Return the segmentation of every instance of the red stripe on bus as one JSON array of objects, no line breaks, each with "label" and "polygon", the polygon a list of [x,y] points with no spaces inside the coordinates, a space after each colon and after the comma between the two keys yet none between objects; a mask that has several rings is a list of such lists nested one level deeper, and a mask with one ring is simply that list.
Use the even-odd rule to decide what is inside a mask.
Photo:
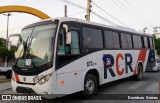
[{"label": "red stripe on bus", "polygon": [[18,76],[19,75],[14,72],[16,80],[17,81],[19,82],[20,81]]},{"label": "red stripe on bus", "polygon": [[[142,63],[144,63],[146,56],[147,50],[140,50],[138,58],[137,63],[140,61],[142,61]],[[135,76],[137,71],[136,67],[138,66],[136,66],[134,72],[134,74]]]}]

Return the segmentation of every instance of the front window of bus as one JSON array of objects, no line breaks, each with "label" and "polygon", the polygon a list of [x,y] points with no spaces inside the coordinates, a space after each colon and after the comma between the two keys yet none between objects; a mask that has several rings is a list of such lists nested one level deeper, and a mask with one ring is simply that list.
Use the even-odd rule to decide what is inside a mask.
[{"label": "front window of bus", "polygon": [[19,42],[17,46],[17,51],[15,53],[15,58],[14,65],[20,67],[37,67],[48,63],[52,61],[53,57],[53,42],[55,35],[57,24],[49,24],[45,25],[37,26],[29,28],[22,30],[21,35],[21,39],[20,37]]}]

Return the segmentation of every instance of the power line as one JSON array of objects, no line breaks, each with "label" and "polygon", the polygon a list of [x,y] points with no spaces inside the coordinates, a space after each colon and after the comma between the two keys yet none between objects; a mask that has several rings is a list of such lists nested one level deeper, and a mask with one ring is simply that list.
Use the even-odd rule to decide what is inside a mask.
[{"label": "power line", "polygon": [[[130,14],[130,12],[128,12],[128,9],[124,5],[117,0],[119,3],[118,5],[117,2],[114,1],[114,0],[111,0],[118,7],[129,16],[133,19],[142,25],[141,25],[148,26],[140,20],[136,18],[136,16],[132,14],[132,13]],[[122,7],[120,5],[122,5]],[[121,8],[124,7],[124,8]],[[119,4],[121,4],[119,5]],[[124,8],[125,8],[125,9]]]},{"label": "power line", "polygon": [[127,0],[125,0],[126,4],[128,4],[130,8],[132,8],[133,11],[138,15],[140,15],[138,16],[144,19],[142,20],[144,20],[154,26],[155,26],[155,25],[145,18],[132,6]]},{"label": "power line", "polygon": [[[82,6],[75,3],[71,2],[67,0],[59,0],[62,1],[73,6],[80,8],[84,10],[86,10],[86,8]],[[92,3],[104,12],[111,17],[123,25],[127,27],[128,27],[128,26],[119,20],[112,16],[112,15],[108,13],[97,5],[92,1]],[[92,10],[91,9],[91,13],[92,13],[101,19],[113,25],[116,25],[114,23],[106,19],[98,14]]]},{"label": "power line", "polygon": [[67,0],[59,0],[61,1],[71,5],[75,6],[84,10],[86,10],[86,8],[80,5],[74,3]]},{"label": "power line", "polygon": [[147,25],[151,25],[151,24],[147,22],[142,18],[138,16],[140,15],[138,15],[134,12],[128,9],[123,3],[118,0],[117,1],[121,6],[122,4],[122,8],[123,7],[127,10],[125,11],[130,11],[127,13],[131,13],[134,17],[136,17],[138,21],[146,25],[149,24]]},{"label": "power line", "polygon": [[112,25],[114,25],[116,24],[103,17],[96,13],[97,12],[92,11],[90,12],[104,21]]},{"label": "power line", "polygon": [[103,9],[97,5],[92,1],[93,4],[105,13],[120,23],[127,27],[128,27],[128,26],[119,20],[114,17]]},{"label": "power line", "polygon": [[97,15],[92,11],[91,13],[100,18],[101,20],[106,22],[110,24],[115,26],[116,24],[105,18],[104,19],[104,14],[105,16],[106,14],[105,15],[103,11],[98,8],[96,9],[100,10],[98,11],[102,13],[100,14],[103,15],[103,17],[97,14]]},{"label": "power line", "polygon": [[74,13],[67,16],[72,16],[81,14],[85,12],[84,10],[76,13]]},{"label": "power line", "polygon": [[[85,10],[86,10],[88,9],[84,7],[74,3],[67,0],[59,0],[62,1],[68,4],[79,8]],[[98,17],[106,22],[107,22],[113,25],[113,23],[110,21],[104,18],[98,14],[93,11],[91,11],[92,13]],[[114,24],[114,25],[115,25],[116,24]]]}]

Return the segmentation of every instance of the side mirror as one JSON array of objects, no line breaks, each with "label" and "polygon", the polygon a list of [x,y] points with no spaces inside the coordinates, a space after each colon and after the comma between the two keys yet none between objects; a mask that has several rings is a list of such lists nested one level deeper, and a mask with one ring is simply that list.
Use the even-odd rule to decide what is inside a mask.
[{"label": "side mirror", "polygon": [[67,24],[63,24],[63,29],[64,27],[66,34],[68,31],[68,25]]},{"label": "side mirror", "polygon": [[19,37],[20,41],[22,39],[20,34],[18,33],[16,34],[11,34],[8,39],[8,47],[7,47],[9,51],[10,51],[12,43],[10,42],[12,41],[9,41],[11,37]]},{"label": "side mirror", "polygon": [[66,39],[66,44],[71,44],[71,32],[69,32],[69,28],[67,24],[63,24],[63,28],[65,29]]},{"label": "side mirror", "polygon": [[10,38],[11,37],[17,37],[21,38],[21,35],[17,33],[18,34],[12,34],[8,37]]},{"label": "side mirror", "polygon": [[66,35],[66,44],[71,44],[71,32],[67,32]]}]

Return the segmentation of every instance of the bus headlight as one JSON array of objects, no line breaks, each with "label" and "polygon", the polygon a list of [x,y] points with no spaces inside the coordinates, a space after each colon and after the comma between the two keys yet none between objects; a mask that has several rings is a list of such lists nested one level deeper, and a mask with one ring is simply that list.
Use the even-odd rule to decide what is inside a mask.
[{"label": "bus headlight", "polygon": [[52,73],[49,74],[41,78],[38,82],[39,85],[41,85],[45,83],[49,80],[52,75]]}]

